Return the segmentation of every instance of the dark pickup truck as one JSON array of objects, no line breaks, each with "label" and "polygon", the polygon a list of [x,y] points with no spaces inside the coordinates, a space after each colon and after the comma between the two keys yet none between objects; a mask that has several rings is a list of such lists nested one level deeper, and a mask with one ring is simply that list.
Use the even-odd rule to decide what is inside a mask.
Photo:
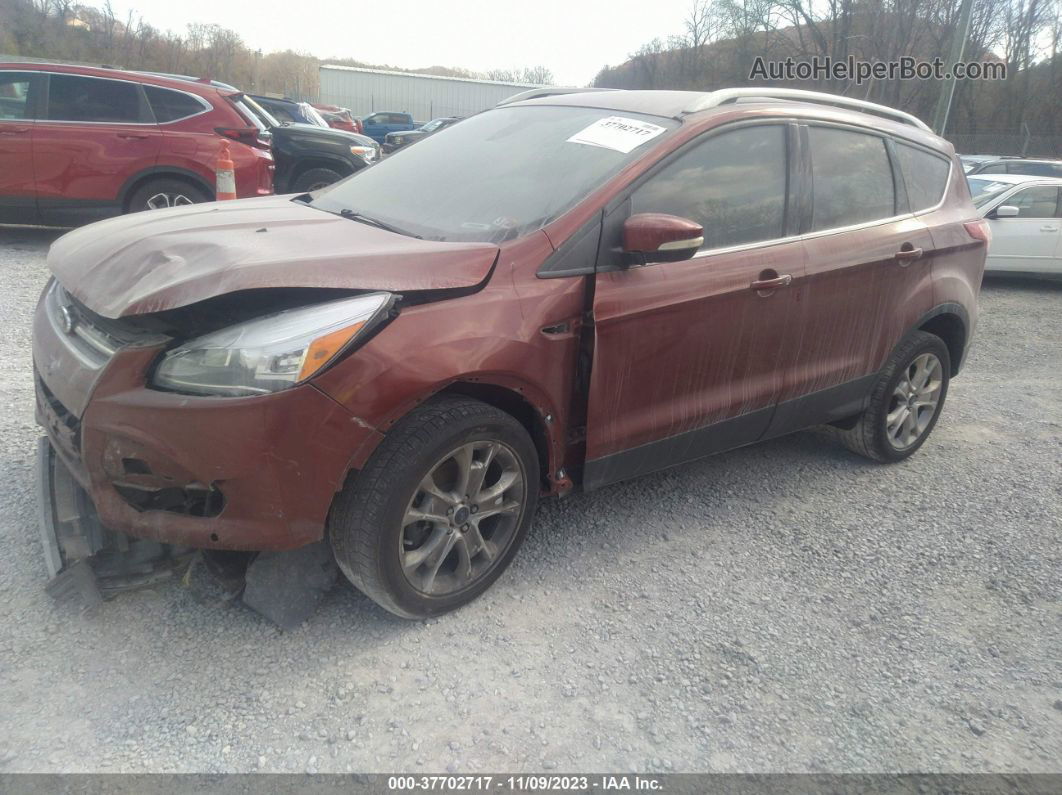
[{"label": "dark pickup truck", "polygon": [[264,135],[270,136],[276,167],[274,179],[274,189],[277,194],[309,192],[333,183],[377,161],[381,149],[376,142],[365,136],[336,129],[301,123],[281,123],[251,97],[244,95],[237,105],[252,117]]}]

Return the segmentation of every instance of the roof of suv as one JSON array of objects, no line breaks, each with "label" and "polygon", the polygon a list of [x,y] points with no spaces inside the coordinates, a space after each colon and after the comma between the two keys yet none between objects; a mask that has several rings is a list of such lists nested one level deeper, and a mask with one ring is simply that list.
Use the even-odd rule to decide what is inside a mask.
[{"label": "roof of suv", "polygon": [[911,114],[882,105],[836,95],[800,90],[764,87],[760,88],[731,88],[708,92],[657,90],[619,90],[575,92],[565,89],[549,94],[545,89],[529,100],[504,101],[503,105],[557,105],[591,107],[681,119],[705,112],[731,110],[735,107],[770,106],[815,113],[831,120],[856,122],[865,126],[885,127],[950,150],[951,145],[934,134],[926,124]]},{"label": "roof of suv", "polygon": [[182,79],[176,76],[169,76],[108,67],[97,67],[36,62],[1,62],[0,70],[55,72],[116,79],[161,86],[193,93],[214,94],[218,92],[225,94],[234,93],[227,88],[193,78]]}]

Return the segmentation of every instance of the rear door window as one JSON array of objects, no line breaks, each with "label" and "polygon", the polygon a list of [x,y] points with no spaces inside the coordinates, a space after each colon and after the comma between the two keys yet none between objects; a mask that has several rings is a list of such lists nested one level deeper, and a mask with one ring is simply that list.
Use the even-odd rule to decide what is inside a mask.
[{"label": "rear door window", "polygon": [[49,81],[48,102],[48,120],[84,122],[138,123],[145,121],[141,112],[139,86],[135,83],[99,78],[52,74]]},{"label": "rear door window", "polygon": [[943,197],[947,184],[951,165],[950,161],[921,149],[896,142],[895,147],[907,191],[911,212],[918,212],[939,204]]},{"label": "rear door window", "polygon": [[29,119],[33,117],[32,109],[29,105],[31,76],[27,73],[11,72],[1,72],[0,77],[0,120],[18,120]]},{"label": "rear door window", "polygon": [[206,107],[201,102],[191,95],[177,91],[150,85],[143,85],[146,95],[157,122],[162,123],[170,122],[196,115],[205,111]]},{"label": "rear door window", "polygon": [[632,195],[632,213],[667,213],[695,221],[704,227],[704,249],[720,248],[782,238],[785,220],[787,161],[784,126],[779,124],[745,128],[712,136],[665,167]]},{"label": "rear door window", "polygon": [[809,127],[808,132],[812,159],[813,201],[812,232],[849,226],[888,218],[895,215],[895,192],[891,167],[884,140],[874,135],[823,127]]}]

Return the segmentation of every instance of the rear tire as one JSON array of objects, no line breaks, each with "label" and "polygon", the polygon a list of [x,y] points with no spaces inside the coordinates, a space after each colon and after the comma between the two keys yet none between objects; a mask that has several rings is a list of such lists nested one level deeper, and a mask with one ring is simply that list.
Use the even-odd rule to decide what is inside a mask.
[{"label": "rear tire", "polygon": [[504,572],[525,538],[536,509],[539,487],[539,468],[536,447],[524,427],[509,414],[471,398],[445,396],[433,400],[414,410],[391,430],[366,465],[336,497],[329,518],[329,534],[338,565],[352,584],[388,611],[405,618],[423,618],[449,612],[477,598]]},{"label": "rear tire", "polygon": [[331,169],[325,168],[312,168],[301,173],[292,185],[292,192],[299,193],[305,193],[317,190],[338,181],[343,178],[341,174]]},{"label": "rear tire", "polygon": [[892,354],[871,394],[869,406],[850,427],[833,427],[833,434],[849,449],[872,460],[884,463],[898,462],[910,456],[920,448],[934,428],[944,406],[950,379],[950,360],[948,348],[940,338],[927,332],[917,331],[909,335]]},{"label": "rear tire", "polygon": [[211,201],[212,197],[207,195],[204,191],[183,180],[171,178],[159,178],[150,180],[137,189],[130,197],[127,207],[127,212],[138,212],[146,210],[161,209]]}]

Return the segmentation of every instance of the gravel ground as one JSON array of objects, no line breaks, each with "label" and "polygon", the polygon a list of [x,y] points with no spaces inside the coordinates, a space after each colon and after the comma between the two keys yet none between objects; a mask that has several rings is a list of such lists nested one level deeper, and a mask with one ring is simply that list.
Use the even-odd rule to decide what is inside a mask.
[{"label": "gravel ground", "polygon": [[914,459],[893,468],[867,464],[815,433],[804,433],[567,500],[546,502],[516,563],[486,597],[453,615],[414,624],[392,618],[349,587],[336,588],[312,622],[283,634],[244,609],[202,605],[176,583],[123,596],[86,619],[53,606],[45,592],[34,495],[30,316],[45,277],[44,254],[53,233],[0,229],[2,440],[0,490],[0,771],[707,771],[1062,771],[1062,553],[1062,287],[1010,281],[985,284],[977,343],[932,439]]}]

